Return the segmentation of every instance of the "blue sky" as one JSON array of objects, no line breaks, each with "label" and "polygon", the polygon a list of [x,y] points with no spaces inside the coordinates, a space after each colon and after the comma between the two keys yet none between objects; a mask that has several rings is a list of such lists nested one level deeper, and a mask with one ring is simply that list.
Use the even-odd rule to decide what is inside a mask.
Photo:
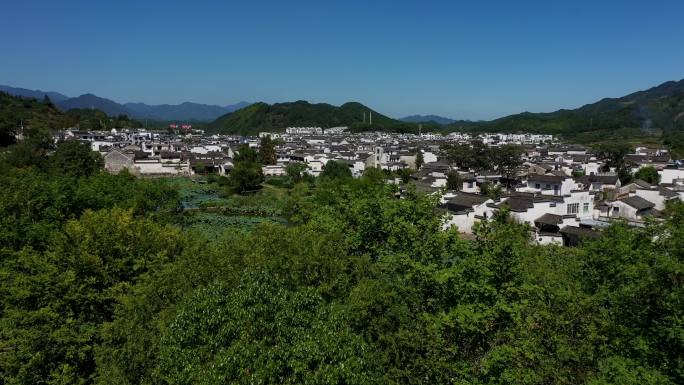
[{"label": "blue sky", "polygon": [[173,103],[188,101],[227,105],[241,100],[274,102],[300,100],[338,104],[355,100],[393,117],[415,114],[437,114],[460,119],[487,119],[524,111],[550,111],[560,108],[572,108],[610,96],[619,96],[667,81],[684,78],[684,1],[440,1],[219,1],[196,0],[184,2],[100,1],[12,1],[2,5],[0,20],[4,32],[0,42],[0,84],[62,92],[70,96],[91,92],[120,102]]}]

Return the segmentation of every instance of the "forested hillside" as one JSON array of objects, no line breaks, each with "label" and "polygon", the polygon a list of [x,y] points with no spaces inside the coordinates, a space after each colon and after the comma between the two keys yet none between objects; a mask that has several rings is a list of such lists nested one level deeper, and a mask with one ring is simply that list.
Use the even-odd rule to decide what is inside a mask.
[{"label": "forested hillside", "polygon": [[218,118],[209,125],[211,132],[230,134],[255,135],[262,131],[278,132],[292,126],[315,126],[325,128],[344,126],[349,127],[351,132],[376,130],[381,131],[404,132],[418,132],[418,124],[398,121],[378,113],[359,103],[353,102],[346,103],[338,107],[324,103],[313,104],[305,101],[297,101],[290,103],[278,103],[270,105],[265,103],[256,103]]},{"label": "forested hillside", "polygon": [[[605,230],[602,237],[573,248],[529,245],[530,229],[510,221],[505,210],[477,229],[474,240],[461,239],[455,231],[442,231],[433,198],[410,191],[405,200],[394,198],[395,187],[384,184],[384,174],[371,168],[360,180],[329,168],[318,180],[289,169],[287,183],[270,184],[252,195],[236,196],[219,177],[189,189],[193,182],[161,179],[137,179],[126,173],[111,175],[101,172],[102,159],[77,141],[52,145],[33,137],[0,152],[0,383],[7,384],[473,384],[682,384],[684,378],[684,205],[669,207],[665,222],[634,229],[619,223]],[[234,215],[265,219],[260,221],[223,223]],[[240,162],[252,162],[263,154],[244,155]]]},{"label": "forested hillside", "polygon": [[[678,140],[684,133],[684,80],[667,82],[647,90],[636,92],[620,98],[609,98],[572,110],[565,109],[549,113],[521,113],[486,122],[457,122],[447,126],[452,130],[462,130],[472,132],[498,132],[554,134],[569,140],[583,142],[592,142],[624,139],[625,137],[642,138],[656,137],[665,141]],[[673,137],[678,139],[668,139]]]},{"label": "forested hillside", "polygon": [[108,130],[112,128],[141,127],[141,123],[131,119],[127,115],[109,116],[98,109],[74,109],[64,113],[47,98],[40,100],[13,96],[0,92],[0,146],[6,146],[15,142],[15,137],[21,127],[28,131],[42,131],[47,132],[70,127],[74,127],[86,130]]},{"label": "forested hillside", "polygon": [[6,146],[15,142],[15,136],[21,127],[32,127],[38,129],[49,129],[55,127],[61,127],[63,120],[63,114],[48,99],[41,101],[31,98],[24,98],[14,97],[0,91],[0,146]]}]

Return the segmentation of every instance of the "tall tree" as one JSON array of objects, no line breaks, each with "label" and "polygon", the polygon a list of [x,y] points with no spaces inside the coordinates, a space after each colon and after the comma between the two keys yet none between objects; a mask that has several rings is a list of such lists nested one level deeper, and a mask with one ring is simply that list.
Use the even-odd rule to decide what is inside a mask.
[{"label": "tall tree", "polygon": [[602,171],[607,171],[612,168],[614,169],[623,184],[629,182],[632,177],[629,165],[626,159],[626,155],[633,151],[633,148],[627,145],[616,143],[611,143],[607,144],[603,144],[597,147],[598,156],[606,162]]},{"label": "tall tree", "polygon": [[520,146],[512,144],[507,144],[502,146],[490,149],[488,158],[505,180],[506,185],[508,188],[515,177],[518,170],[523,163],[522,158],[523,150]]},{"label": "tall tree", "polygon": [[417,148],[415,156],[415,164],[416,170],[419,170],[422,166],[424,163],[424,157],[421,149],[419,148]]},{"label": "tall tree", "polygon": [[275,143],[269,134],[261,138],[259,150],[259,157],[262,164],[267,165],[271,165],[276,163],[277,157],[275,146]]},{"label": "tall tree", "polygon": [[261,184],[264,180],[263,170],[261,164],[257,162],[243,160],[235,162],[234,168],[230,171],[229,178],[229,184],[234,192],[241,194],[247,192],[258,190],[261,186]]},{"label": "tall tree", "polygon": [[456,171],[451,171],[447,172],[447,177],[446,188],[449,190],[453,190],[460,191],[462,187],[463,181],[461,175]]},{"label": "tall tree", "polygon": [[293,180],[293,181],[298,182],[302,180],[304,174],[307,169],[306,164],[299,162],[290,162],[286,167],[286,172],[287,176]]},{"label": "tall tree", "polygon": [[92,150],[90,144],[75,140],[66,140],[58,143],[57,148],[51,158],[51,162],[53,169],[71,176],[80,177],[85,177],[93,175],[104,168],[104,162],[102,156]]},{"label": "tall tree", "polygon": [[329,160],[325,165],[320,177],[326,179],[341,179],[348,178],[352,176],[351,171],[345,163],[333,160]]},{"label": "tall tree", "polygon": [[259,153],[249,146],[245,144],[240,146],[234,156],[234,161],[237,162],[245,161],[248,162],[259,162]]}]

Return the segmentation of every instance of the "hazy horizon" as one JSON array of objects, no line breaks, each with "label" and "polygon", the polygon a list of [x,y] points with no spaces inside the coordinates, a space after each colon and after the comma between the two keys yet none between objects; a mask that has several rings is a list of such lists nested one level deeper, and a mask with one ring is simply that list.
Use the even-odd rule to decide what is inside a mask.
[{"label": "hazy horizon", "polygon": [[576,107],[608,97],[617,97],[683,78],[684,45],[680,42],[684,27],[679,19],[684,3],[664,0],[648,7],[634,1],[578,2],[562,5],[539,2],[455,5],[450,2],[347,2],[340,4],[262,2],[258,4],[193,3],[189,5],[122,2],[103,4],[78,1],[66,3],[6,4],[0,19],[9,31],[21,31],[2,43],[3,58],[0,62],[0,84],[58,92],[74,97],[88,92],[120,103],[177,104],[186,101],[224,106],[242,101],[271,103],[303,100],[337,105],[355,100],[393,118],[417,114],[472,120],[491,119],[524,111],[543,112]]}]

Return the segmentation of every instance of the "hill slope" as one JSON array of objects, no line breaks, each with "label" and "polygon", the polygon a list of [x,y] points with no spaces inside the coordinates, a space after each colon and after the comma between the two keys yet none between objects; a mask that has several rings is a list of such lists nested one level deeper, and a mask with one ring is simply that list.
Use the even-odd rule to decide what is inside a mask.
[{"label": "hill slope", "polygon": [[449,124],[456,122],[456,120],[440,116],[434,115],[410,115],[412,116],[407,116],[398,120],[405,122],[418,123],[435,123],[444,125]]},{"label": "hill slope", "polygon": [[486,122],[455,123],[448,126],[452,131],[493,132],[542,133],[559,135],[565,138],[586,142],[590,141],[619,139],[625,136],[643,137],[684,131],[684,119],[676,118],[684,112],[684,80],[667,82],[647,90],[637,92],[618,98],[608,98],[571,110],[560,110],[548,113],[534,113],[526,112],[509,116]]},{"label": "hill slope", "polygon": [[121,104],[109,99],[104,98],[88,93],[75,98],[69,98],[55,103],[65,111],[76,109],[95,109],[103,111],[108,115],[113,116],[125,115],[139,119],[150,119],[160,121],[211,121],[222,115],[229,113],[249,105],[246,101],[227,106],[209,105],[197,103],[187,102],[176,105],[163,104],[161,105],[150,105],[143,103],[131,103]]},{"label": "hill slope", "polygon": [[[359,131],[374,130],[404,132],[414,132],[418,129],[416,124],[401,122],[383,115],[357,102],[348,102],[338,107],[324,103],[313,104],[305,101],[297,101],[288,103],[278,103],[271,105],[262,102],[257,103],[220,117],[209,125],[209,131],[215,133],[253,135],[261,131],[282,131],[289,126],[319,126],[325,128],[340,126],[347,126],[352,131]],[[372,115],[372,125],[369,123]]]},{"label": "hill slope", "polygon": [[96,95],[88,93],[75,98],[68,99],[55,104],[65,111],[73,109],[95,109],[100,110],[111,116],[129,115],[130,111],[124,106],[118,103],[108,99],[96,96]]},{"label": "hill slope", "polygon": [[63,124],[64,114],[52,104],[46,104],[33,98],[25,98],[13,96],[4,92],[0,92],[0,147],[14,143],[15,139],[15,135],[18,131],[19,127],[41,129],[61,128]]},{"label": "hill slope", "polygon": [[245,107],[250,104],[246,102],[241,102],[226,106],[211,105],[189,102],[185,102],[177,105],[161,104],[163,105],[150,105],[142,103],[125,103],[124,107],[131,111],[131,115],[137,118],[145,118],[166,121],[212,121],[223,115]]},{"label": "hill slope", "polygon": [[35,90],[25,89],[27,88],[13,87],[4,85],[0,85],[0,92],[4,92],[10,95],[22,97],[27,98],[34,98],[38,100],[42,100],[46,94],[50,98],[53,103],[60,102],[70,98],[69,97],[57,92],[49,91]]}]

